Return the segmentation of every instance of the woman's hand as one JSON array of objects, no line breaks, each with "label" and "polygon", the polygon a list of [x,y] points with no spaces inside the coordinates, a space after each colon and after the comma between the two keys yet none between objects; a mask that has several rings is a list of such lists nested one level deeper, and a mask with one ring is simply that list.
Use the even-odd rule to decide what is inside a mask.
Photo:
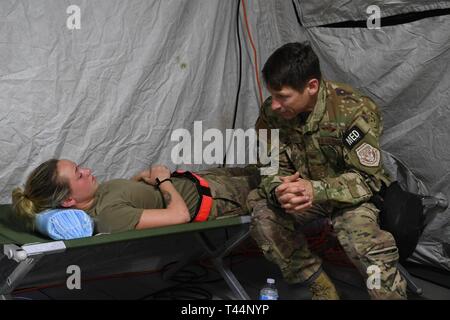
[{"label": "woman's hand", "polygon": [[145,182],[152,185],[156,185],[157,184],[156,179],[157,178],[161,181],[165,179],[170,178],[171,174],[170,169],[167,167],[163,165],[153,165],[148,171],[148,175],[143,175],[142,178]]},{"label": "woman's hand", "polygon": [[150,169],[146,169],[148,170],[144,170],[138,173],[130,179],[138,182],[143,181],[145,182],[145,178],[148,179],[150,179]]}]

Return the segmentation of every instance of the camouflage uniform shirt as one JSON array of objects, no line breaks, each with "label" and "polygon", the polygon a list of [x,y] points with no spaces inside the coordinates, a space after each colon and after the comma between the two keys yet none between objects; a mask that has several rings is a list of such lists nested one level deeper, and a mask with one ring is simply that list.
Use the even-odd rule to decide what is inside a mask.
[{"label": "camouflage uniform shirt", "polygon": [[279,169],[275,175],[262,177],[259,192],[274,205],[279,206],[273,190],[281,183],[279,176],[291,175],[298,171],[301,178],[312,181],[314,197],[314,203],[327,203],[336,207],[343,207],[356,205],[368,201],[374,193],[379,191],[383,183],[388,186],[390,181],[382,166],[379,145],[379,140],[382,130],[382,123],[381,116],[375,103],[369,98],[360,94],[347,85],[329,81],[321,81],[318,97],[313,112],[306,114],[299,114],[296,118],[288,120],[282,118],[271,110],[271,96],[262,105],[260,117],[256,126],[271,129],[279,129],[280,148],[279,153]]}]

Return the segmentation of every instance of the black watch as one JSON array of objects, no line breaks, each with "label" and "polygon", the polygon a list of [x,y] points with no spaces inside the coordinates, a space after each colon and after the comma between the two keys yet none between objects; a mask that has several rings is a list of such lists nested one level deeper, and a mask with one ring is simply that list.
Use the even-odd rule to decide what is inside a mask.
[{"label": "black watch", "polygon": [[156,183],[156,187],[160,188],[159,187],[160,185],[165,182],[168,181],[172,182],[173,181],[169,178],[163,179],[162,181],[158,178],[155,179]]}]

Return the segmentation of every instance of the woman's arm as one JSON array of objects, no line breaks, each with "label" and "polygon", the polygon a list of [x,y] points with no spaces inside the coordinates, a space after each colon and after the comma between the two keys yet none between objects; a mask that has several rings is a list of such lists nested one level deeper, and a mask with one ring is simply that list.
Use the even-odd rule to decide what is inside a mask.
[{"label": "woman's arm", "polygon": [[[158,185],[163,195],[166,205],[166,209],[144,209],[138,224],[136,225],[136,229],[141,229],[166,226],[170,225],[186,223],[190,221],[190,214],[188,209],[184,200],[169,180]],[[161,166],[155,166],[150,169],[150,177],[144,177],[143,180],[149,184],[156,185],[156,177],[161,181],[167,178],[170,178],[170,171],[167,167]]]}]

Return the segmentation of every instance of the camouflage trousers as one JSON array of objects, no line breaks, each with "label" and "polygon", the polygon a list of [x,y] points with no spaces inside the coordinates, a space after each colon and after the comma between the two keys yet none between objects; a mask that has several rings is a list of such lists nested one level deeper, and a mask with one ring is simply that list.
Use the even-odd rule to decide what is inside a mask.
[{"label": "camouflage trousers", "polygon": [[209,216],[208,220],[215,219],[220,216],[243,215],[250,213],[246,204],[248,193],[259,186],[260,180],[259,170],[254,166],[248,166],[244,168],[237,167],[223,168],[214,168],[197,172],[198,174],[207,180],[209,184],[214,201],[210,216]]},{"label": "camouflage trousers", "polygon": [[269,205],[266,200],[261,198],[256,189],[249,194],[248,205],[252,212],[251,235],[262,250],[266,258],[279,266],[286,281],[293,284],[306,282],[321,270],[321,259],[310,251],[305,237],[299,229],[315,219],[327,217],[332,223],[334,230],[341,245],[349,258],[366,280],[368,279],[368,270],[373,270],[374,266],[380,271],[379,285],[367,287],[368,292],[372,299],[406,299],[406,282],[401,275],[397,267],[399,256],[395,241],[391,234],[380,229],[378,223],[378,210],[372,203],[364,203],[358,206],[344,209],[336,209],[326,205],[315,205],[301,214],[296,215],[288,214],[283,210]]}]

